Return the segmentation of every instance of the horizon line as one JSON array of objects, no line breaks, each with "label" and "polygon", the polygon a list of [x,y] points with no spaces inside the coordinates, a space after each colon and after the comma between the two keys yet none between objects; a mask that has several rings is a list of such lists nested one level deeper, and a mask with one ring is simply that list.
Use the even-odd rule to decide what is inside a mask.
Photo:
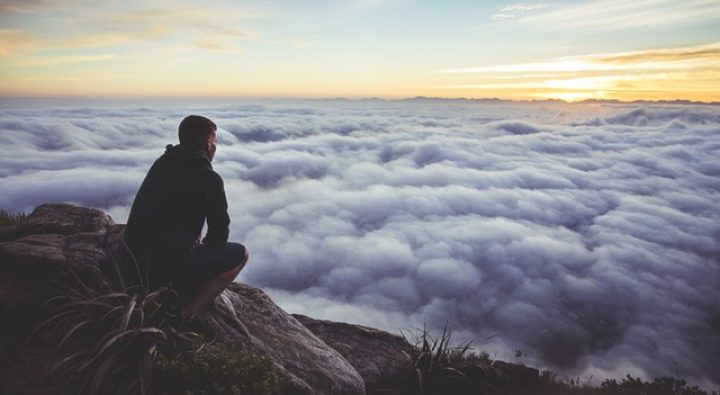
[{"label": "horizon line", "polygon": [[660,99],[656,100],[644,99],[627,100],[590,98],[579,100],[567,100],[556,98],[528,99],[521,99],[490,97],[445,97],[423,96],[388,98],[375,96],[365,97],[346,97],[342,96],[330,97],[299,97],[279,96],[275,97],[269,96],[264,97],[242,96],[215,97],[209,96],[184,97],[180,96],[50,96],[0,96],[0,101],[22,101],[63,100],[78,101],[89,100],[112,101],[159,101],[163,100],[170,101],[230,101],[234,100],[245,101],[369,101],[401,102],[406,101],[453,101],[486,102],[540,103],[552,102],[570,104],[604,103],[621,104],[636,104],[643,103],[697,105],[720,105],[720,101],[706,101],[677,98],[673,99]]}]

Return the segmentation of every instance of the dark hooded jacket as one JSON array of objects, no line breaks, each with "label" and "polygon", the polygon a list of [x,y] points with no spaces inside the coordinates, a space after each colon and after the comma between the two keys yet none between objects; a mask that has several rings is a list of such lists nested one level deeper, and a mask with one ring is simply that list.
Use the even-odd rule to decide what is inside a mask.
[{"label": "dark hooded jacket", "polygon": [[173,280],[176,274],[190,264],[192,248],[199,242],[203,226],[206,220],[208,227],[203,243],[218,244],[226,243],[228,237],[230,220],[227,211],[227,202],[222,178],[213,169],[210,161],[204,152],[197,147],[181,144],[176,146],[168,145],[165,152],[151,167],[136,196],[128,219],[124,237],[127,244],[138,262],[147,269],[151,287],[156,288]]}]

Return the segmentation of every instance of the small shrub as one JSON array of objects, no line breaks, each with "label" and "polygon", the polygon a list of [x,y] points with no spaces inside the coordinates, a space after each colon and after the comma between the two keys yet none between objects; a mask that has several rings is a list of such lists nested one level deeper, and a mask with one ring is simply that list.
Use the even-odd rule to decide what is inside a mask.
[{"label": "small shrub", "polygon": [[412,341],[403,336],[411,347],[411,352],[417,377],[417,382],[415,386],[420,394],[443,394],[447,393],[460,394],[469,394],[475,392],[472,378],[467,374],[476,366],[490,364],[490,359],[487,353],[477,353],[471,348],[472,342],[468,342],[455,347],[449,346],[453,331],[445,327],[439,337],[434,337],[425,329],[421,330]]},{"label": "small shrub", "polygon": [[48,379],[81,394],[102,394],[153,393],[153,365],[156,355],[163,350],[185,347],[189,344],[202,344],[202,336],[196,332],[177,330],[173,323],[177,321],[168,309],[175,292],[165,287],[149,293],[138,292],[136,288],[131,291],[103,291],[80,283],[75,287],[69,286],[65,294],[51,298],[48,303],[52,307],[49,315],[35,330],[49,330],[49,336],[57,341],[56,353],[63,352],[63,358],[56,362],[48,375]]},{"label": "small shrub", "polygon": [[[71,390],[77,394],[125,394],[132,393],[153,394],[156,389],[153,376],[155,359],[159,353],[180,349],[204,347],[204,336],[194,331],[179,329],[178,296],[174,290],[164,287],[150,292],[143,283],[126,285],[124,281],[114,282],[98,267],[91,265],[83,265],[76,267],[67,267],[55,283],[57,296],[48,299],[46,303],[49,309],[46,319],[37,326],[33,333],[42,333],[57,342],[56,353],[60,356],[45,379]],[[110,258],[110,263],[119,274],[118,262]]]},{"label": "small shrub", "polygon": [[563,380],[557,378],[555,374],[545,370],[541,376],[541,382],[537,393],[541,394],[564,395],[720,395],[715,391],[709,393],[696,386],[688,386],[685,380],[671,377],[664,377],[656,378],[652,381],[647,381],[628,375],[620,381],[613,379],[607,379],[602,382],[599,387],[592,386],[589,379],[584,381],[579,378]]},{"label": "small shrub", "polygon": [[657,395],[708,395],[708,393],[695,386],[688,386],[685,380],[668,377],[655,378],[652,382],[645,382],[639,378],[635,378],[630,375],[628,375],[619,382],[613,379],[603,381],[601,385],[602,394],[644,395],[648,394]]},{"label": "small shrub", "polygon": [[0,226],[5,225],[12,225],[17,224],[27,218],[28,214],[22,212],[18,213],[12,214],[4,210],[0,210]]},{"label": "small shrub", "polygon": [[225,345],[220,349],[211,351],[207,349],[194,353],[186,353],[176,357],[162,353],[159,354],[156,360],[157,377],[161,388],[171,394],[202,395],[208,394],[229,395],[269,395],[282,393],[280,381],[273,371],[272,362],[269,358],[258,356],[244,349],[240,343],[232,343]]},{"label": "small shrub", "polygon": [[452,331],[445,327],[439,337],[434,337],[424,328],[412,341],[404,339],[410,344],[418,381],[413,385],[391,393],[420,395],[449,394],[455,395],[488,393],[502,395],[662,395],[720,395],[717,391],[707,392],[696,386],[689,386],[685,380],[671,377],[661,377],[649,382],[629,375],[621,380],[609,379],[603,381],[599,387],[591,385],[592,377],[585,380],[578,378],[562,380],[549,370],[541,372],[539,380],[529,386],[518,386],[513,382],[495,385],[491,377],[485,376],[483,367],[489,367],[493,362],[486,352],[478,353],[473,350],[470,342],[454,347],[450,346]]}]

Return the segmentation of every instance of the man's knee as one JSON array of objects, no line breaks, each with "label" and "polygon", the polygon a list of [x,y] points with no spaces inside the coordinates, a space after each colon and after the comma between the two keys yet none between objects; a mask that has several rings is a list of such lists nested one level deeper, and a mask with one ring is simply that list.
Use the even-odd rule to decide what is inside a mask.
[{"label": "man's knee", "polygon": [[243,269],[247,262],[249,258],[249,253],[246,247],[245,246],[243,256],[241,257],[239,262],[232,270],[236,275]]}]

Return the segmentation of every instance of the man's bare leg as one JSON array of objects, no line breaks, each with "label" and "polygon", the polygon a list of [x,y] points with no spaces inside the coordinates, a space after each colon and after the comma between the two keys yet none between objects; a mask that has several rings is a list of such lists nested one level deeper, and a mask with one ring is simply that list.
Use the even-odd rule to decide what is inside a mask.
[{"label": "man's bare leg", "polygon": [[198,314],[206,309],[214,300],[237,276],[244,267],[248,259],[248,253],[246,248],[244,257],[241,263],[233,269],[223,272],[212,278],[208,282],[203,285],[195,295],[192,301],[181,310],[181,315],[184,320],[191,320]]}]

